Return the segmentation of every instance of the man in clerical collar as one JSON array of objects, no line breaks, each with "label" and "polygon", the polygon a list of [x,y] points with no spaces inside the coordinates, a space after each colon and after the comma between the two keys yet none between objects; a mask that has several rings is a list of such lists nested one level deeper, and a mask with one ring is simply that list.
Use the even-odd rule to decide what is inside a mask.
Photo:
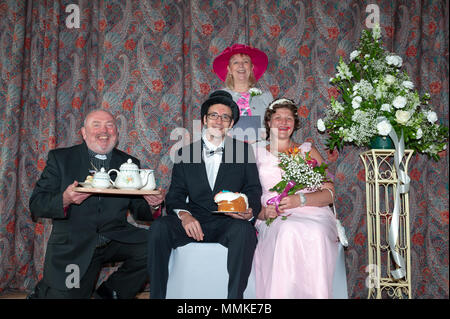
[{"label": "man in clerical collar", "polygon": [[[94,297],[107,299],[132,298],[145,286],[146,278],[147,230],[131,225],[127,220],[128,210],[138,220],[152,220],[152,209],[156,209],[164,199],[164,194],[140,196],[107,195],[77,192],[75,188],[93,171],[98,171],[102,167],[106,169],[118,168],[129,159],[139,166],[139,160],[130,155],[115,148],[118,142],[118,130],[113,116],[108,111],[97,109],[87,114],[81,131],[84,143],[70,147],[51,150],[48,155],[46,167],[37,183],[30,199],[30,210],[33,218],[52,218],[52,231],[47,245],[43,277],[29,298],[90,298],[94,293]],[[94,292],[98,275],[104,263],[121,261],[124,263]]]},{"label": "man in clerical collar", "polygon": [[[150,298],[165,298],[168,278],[168,264],[171,250],[192,242],[217,242],[228,248],[227,267],[229,275],[228,298],[242,298],[250,272],[256,241],[256,233],[253,225],[255,216],[261,211],[261,187],[252,148],[246,143],[241,142],[227,136],[228,132],[239,119],[239,109],[228,92],[221,90],[212,93],[202,105],[201,115],[204,128],[201,140],[181,148],[174,160],[171,183],[166,199],[167,216],[158,219],[152,224],[149,234],[149,271],[151,291]],[[247,195],[249,207],[245,212],[217,214],[217,206],[213,197],[222,190],[241,193]],[[196,155],[201,152],[201,157]]]}]

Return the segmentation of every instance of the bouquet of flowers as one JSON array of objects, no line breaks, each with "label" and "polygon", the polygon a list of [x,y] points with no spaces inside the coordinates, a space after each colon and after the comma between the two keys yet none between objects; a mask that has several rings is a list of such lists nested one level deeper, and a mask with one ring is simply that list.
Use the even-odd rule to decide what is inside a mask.
[{"label": "bouquet of flowers", "polygon": [[[272,191],[276,191],[279,195],[272,198],[267,201],[267,204],[274,204],[278,213],[278,206],[282,198],[295,194],[298,190],[305,189],[313,191],[319,189],[323,183],[330,180],[327,174],[327,164],[323,163],[319,166],[317,161],[310,156],[310,152],[305,153],[304,158],[297,147],[291,148],[290,148],[285,152],[279,154],[280,161],[279,166],[284,172],[282,180],[269,190]],[[269,225],[273,222],[274,218],[266,219],[266,224]],[[283,215],[282,219],[286,219],[288,217]]]},{"label": "bouquet of flowers", "polygon": [[399,137],[403,132],[405,147],[428,155],[436,160],[439,159],[438,152],[445,150],[448,138],[448,128],[439,124],[437,114],[428,106],[429,94],[419,95],[407,73],[400,70],[403,62],[401,56],[386,52],[382,47],[380,26],[375,26],[372,31],[364,30],[358,48],[350,54],[350,61],[347,65],[341,57],[337,67],[337,74],[329,81],[338,88],[342,101],[331,98],[331,102],[326,111],[325,118],[317,121],[318,130],[330,134],[326,144],[331,150],[336,147],[341,148],[346,143],[352,143],[360,147],[369,145],[371,138],[378,136],[388,136],[393,129]]}]

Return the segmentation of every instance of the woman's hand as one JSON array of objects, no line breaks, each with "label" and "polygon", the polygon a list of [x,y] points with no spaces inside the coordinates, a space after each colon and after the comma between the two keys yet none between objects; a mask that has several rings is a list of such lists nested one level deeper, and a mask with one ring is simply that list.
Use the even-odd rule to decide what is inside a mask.
[{"label": "woman's hand", "polygon": [[295,207],[300,207],[300,199],[298,194],[293,194],[295,195],[290,195],[285,197],[281,200],[279,205],[278,208],[281,213],[283,213],[286,209],[297,208]]},{"label": "woman's hand", "polygon": [[270,218],[275,218],[279,215],[277,213],[274,205],[269,205],[266,207],[262,207],[262,209],[258,216],[259,219],[263,220],[272,219]]}]

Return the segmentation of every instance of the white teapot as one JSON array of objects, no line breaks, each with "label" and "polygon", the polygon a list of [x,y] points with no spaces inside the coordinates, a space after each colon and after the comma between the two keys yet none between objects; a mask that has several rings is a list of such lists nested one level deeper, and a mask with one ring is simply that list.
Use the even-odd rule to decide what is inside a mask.
[{"label": "white teapot", "polygon": [[92,183],[92,187],[96,188],[105,189],[111,186],[110,178],[108,174],[102,166],[99,172],[98,170],[95,174],[94,174]]},{"label": "white teapot", "polygon": [[111,172],[116,172],[117,174],[115,181],[110,180],[113,185],[117,188],[124,189],[139,189],[146,185],[148,181],[148,175],[142,180],[139,167],[133,163],[131,159],[127,159],[127,163],[124,163],[120,166],[119,171],[115,169],[111,169],[107,172],[109,176]]}]

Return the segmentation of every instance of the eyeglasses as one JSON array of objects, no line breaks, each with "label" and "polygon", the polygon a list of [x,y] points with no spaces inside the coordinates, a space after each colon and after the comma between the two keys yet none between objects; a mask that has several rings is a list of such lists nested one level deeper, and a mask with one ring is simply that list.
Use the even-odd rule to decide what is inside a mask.
[{"label": "eyeglasses", "polygon": [[209,113],[208,115],[207,113],[207,118],[211,120],[216,120],[220,117],[223,122],[231,122],[232,118],[230,115],[224,114],[220,115],[217,113]]}]

